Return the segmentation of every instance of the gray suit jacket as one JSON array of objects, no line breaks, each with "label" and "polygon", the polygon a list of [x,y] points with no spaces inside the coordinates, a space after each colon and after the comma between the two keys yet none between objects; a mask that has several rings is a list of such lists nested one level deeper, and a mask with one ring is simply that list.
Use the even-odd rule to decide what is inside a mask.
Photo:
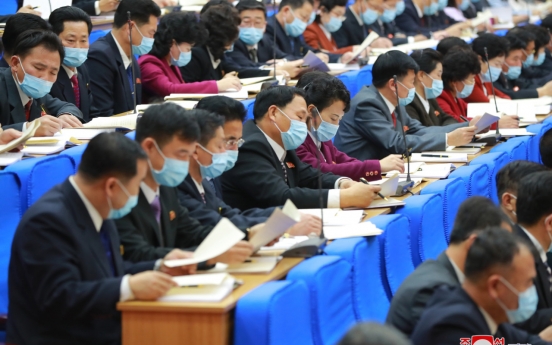
[{"label": "gray suit jacket", "polygon": [[374,86],[364,86],[351,102],[351,108],[341,121],[339,130],[335,138],[334,144],[340,150],[351,156],[360,160],[381,159],[391,154],[401,154],[405,153],[404,141],[400,127],[404,125],[408,127],[406,134],[407,146],[414,152],[437,150],[446,150],[446,133],[460,127],[467,126],[466,122],[444,126],[424,127],[420,122],[409,117],[404,107],[400,108],[405,119],[404,124],[397,112],[397,126],[393,126],[392,118],[388,107],[380,94]]}]

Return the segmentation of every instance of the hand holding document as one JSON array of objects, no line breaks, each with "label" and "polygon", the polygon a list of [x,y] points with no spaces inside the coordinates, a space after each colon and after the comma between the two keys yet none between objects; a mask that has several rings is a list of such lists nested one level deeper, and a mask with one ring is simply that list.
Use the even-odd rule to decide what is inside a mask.
[{"label": "hand holding document", "polygon": [[376,32],[372,31],[366,38],[362,43],[362,44],[355,49],[352,53],[352,57],[348,60],[346,61],[342,61],[343,64],[347,64],[354,60],[357,57],[373,43],[379,36]]},{"label": "hand holding document", "polygon": [[479,133],[485,129],[489,127],[500,120],[500,116],[488,113],[485,113],[479,120],[475,125],[477,129],[476,128],[475,134]]},{"label": "hand holding document", "polygon": [[254,246],[254,252],[258,251],[263,246],[278,238],[299,221],[300,221],[300,214],[294,204],[288,199],[282,210],[276,209],[265,223],[248,241]]},{"label": "hand holding document", "polygon": [[93,119],[89,122],[83,125],[83,128],[92,129],[102,129],[119,128],[129,130],[136,130],[137,114],[131,114],[129,115],[120,116],[102,117],[98,117]]},{"label": "hand holding document", "polygon": [[17,148],[24,144],[29,139],[34,136],[35,132],[40,126],[40,121],[35,120],[28,124],[26,129],[19,138],[14,139],[7,143],[0,146],[0,153],[8,152]]}]

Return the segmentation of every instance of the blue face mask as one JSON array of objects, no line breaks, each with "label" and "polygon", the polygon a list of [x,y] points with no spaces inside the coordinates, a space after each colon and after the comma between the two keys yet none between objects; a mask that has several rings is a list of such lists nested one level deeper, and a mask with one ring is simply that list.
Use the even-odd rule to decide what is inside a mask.
[{"label": "blue face mask", "polygon": [[389,9],[385,9],[382,14],[379,18],[383,23],[389,23],[393,21],[395,19],[396,15],[396,11],[394,10]]},{"label": "blue face mask", "polygon": [[164,164],[161,170],[157,170],[153,169],[150,161],[148,160],[149,167],[155,181],[160,185],[171,187],[175,187],[181,184],[184,180],[188,174],[189,168],[189,162],[175,159],[167,158],[162,152],[158,146],[156,142],[154,142],[157,150],[164,160]]},{"label": "blue face mask", "polygon": [[396,16],[398,16],[402,14],[404,12],[405,8],[405,3],[404,1],[400,1],[396,3],[396,7],[395,8],[396,12]]},{"label": "blue face mask", "polygon": [[532,54],[528,55],[524,52],[527,58],[526,59],[523,63],[523,68],[528,68],[532,66],[533,64],[534,59],[534,55]]},{"label": "blue face mask", "polygon": [[470,0],[463,0],[459,7],[460,10],[463,11],[467,10],[469,8],[470,4]]},{"label": "blue face mask", "polygon": [[291,9],[290,11],[294,18],[293,22],[291,24],[285,23],[285,29],[287,34],[292,37],[297,37],[303,34],[308,24],[304,22],[297,18]]},{"label": "blue face mask", "polygon": [[237,150],[228,150],[226,151],[227,155],[227,162],[226,167],[224,171],[227,171],[233,168],[238,158],[239,151]]},{"label": "blue face mask", "polygon": [[313,11],[310,16],[309,19],[308,23],[306,24],[308,25],[312,24],[315,20],[316,19],[316,15],[314,11]]},{"label": "blue face mask", "polygon": [[306,123],[298,120],[293,120],[286,115],[283,111],[278,108],[279,111],[290,120],[291,124],[290,129],[286,132],[282,132],[276,124],[275,125],[281,133],[281,136],[284,147],[287,150],[294,150],[300,146],[305,140],[307,135],[307,128]]},{"label": "blue face mask", "polygon": [[212,157],[212,163],[206,167],[202,165],[197,161],[200,167],[200,171],[203,178],[215,178],[220,176],[226,170],[228,158],[226,152],[222,153],[213,153],[208,150],[201,145],[197,145],[202,148],[205,152],[209,153]]},{"label": "blue face mask", "polygon": [[111,201],[109,198],[107,199],[110,210],[108,215],[108,219],[118,219],[122,218],[131,212],[132,209],[137,205],[138,201],[138,195],[133,196],[129,193],[121,182],[118,179],[117,182],[123,191],[128,197],[127,201],[123,207],[117,210],[113,209]]},{"label": "blue face mask", "polygon": [[500,307],[504,310],[507,315],[508,319],[510,323],[518,323],[523,322],[529,319],[535,312],[537,308],[538,300],[538,296],[535,285],[533,285],[525,291],[520,294],[507,280],[500,276],[500,280],[510,291],[518,296],[518,308],[514,310],[507,309],[505,305],[498,299],[496,300]]},{"label": "blue face mask", "polygon": [[153,46],[154,40],[154,38],[144,37],[143,35],[138,28],[137,26],[136,29],[141,36],[142,36],[142,40],[139,46],[132,45],[132,53],[135,55],[142,55],[146,54],[150,52]]},{"label": "blue face mask", "polygon": [[265,30],[252,27],[250,28],[240,28],[239,38],[242,41],[247,45],[248,45],[252,46],[256,44],[263,38],[264,31]]},{"label": "blue face mask", "polygon": [[320,142],[325,142],[331,140],[336,134],[338,130],[339,126],[340,125],[335,125],[328,122],[324,121],[319,112],[317,108],[315,108],[319,118],[321,121],[320,125],[319,125],[318,129],[315,130],[315,134],[317,138]]},{"label": "blue face mask", "polygon": [[541,53],[539,53],[537,60],[534,60],[532,65],[535,66],[541,66],[545,59],[545,53],[543,52]]},{"label": "blue face mask", "polygon": [[178,67],[183,67],[187,65],[191,60],[192,56],[192,52],[183,52],[178,48],[180,53],[179,54],[178,60],[175,60],[171,55],[171,59],[172,65],[174,65]]},{"label": "blue face mask", "polygon": [[373,24],[378,18],[379,16],[378,12],[375,11],[369,8],[362,13],[362,19],[364,23],[364,24],[369,25]]},{"label": "blue face mask", "polygon": [[424,85],[424,87],[426,99],[434,99],[438,97],[442,92],[444,87],[443,82],[442,80],[437,80],[432,78],[430,75],[426,74],[428,77],[432,79],[432,84],[431,88],[429,88]]},{"label": "blue face mask", "polygon": [[437,4],[439,3],[432,3],[428,6],[424,6],[423,10],[423,14],[427,16],[431,16],[437,13],[439,5]]},{"label": "blue face mask", "polygon": [[68,67],[78,67],[82,65],[87,59],[88,49],[80,48],[74,48],[64,47],[65,55],[64,59],[63,60],[63,65],[64,65]]},{"label": "blue face mask", "polygon": [[19,77],[15,76],[18,83],[22,91],[29,97],[35,99],[41,98],[50,92],[53,83],[36,77],[26,73],[20,60],[18,56],[21,68],[24,73],[24,77],[23,82],[19,82]]},{"label": "blue face mask", "polygon": [[400,82],[397,82],[406,89],[408,90],[408,94],[406,98],[403,98],[399,97],[399,105],[404,107],[411,103],[413,101],[415,94],[415,88],[410,88],[412,89],[407,88],[405,85]]},{"label": "blue face mask", "polygon": [[332,16],[331,15],[330,20],[328,23],[323,24],[326,30],[327,30],[331,33],[338,31],[341,27],[342,26],[342,22],[339,18]]},{"label": "blue face mask", "polygon": [[489,77],[489,71],[488,71],[485,73],[481,74],[481,78],[483,82],[492,82],[494,83],[499,77],[502,71],[501,68],[493,67],[495,66],[490,66],[490,73],[491,75]]},{"label": "blue face mask", "polygon": [[475,4],[480,2],[480,0],[471,0],[471,2]]},{"label": "blue face mask", "polygon": [[[446,6],[447,8],[448,3],[448,0],[438,0],[438,11],[442,11]],[[468,1],[468,6],[469,4],[469,0]],[[464,2],[467,0],[463,0]]]},{"label": "blue face mask", "polygon": [[463,81],[464,86],[463,90],[460,92],[456,91],[457,98],[461,98],[461,99],[469,97],[473,91],[474,87],[474,84],[465,84]]},{"label": "blue face mask", "polygon": [[518,79],[520,75],[522,71],[522,70],[520,66],[510,66],[506,64],[505,64],[508,68],[508,72],[505,74],[507,79],[512,80]]}]

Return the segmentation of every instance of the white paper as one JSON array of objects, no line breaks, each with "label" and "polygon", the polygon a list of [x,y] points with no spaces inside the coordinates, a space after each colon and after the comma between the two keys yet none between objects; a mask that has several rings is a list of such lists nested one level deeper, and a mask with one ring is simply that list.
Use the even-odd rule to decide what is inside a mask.
[{"label": "white paper", "polygon": [[524,99],[512,100],[497,98],[497,101],[499,104],[504,103],[510,104],[513,103],[520,105],[541,106],[547,105],[551,105],[552,103],[552,97],[550,96],[542,96],[544,97],[536,98]]},{"label": "white paper", "polygon": [[38,6],[35,11],[41,12],[41,17],[45,19],[49,19],[50,13],[58,8],[65,6],[72,6],[72,0],[23,0],[23,6],[30,5],[34,7]]},{"label": "white paper", "polygon": [[501,136],[507,137],[518,136],[533,136],[537,134],[535,133],[528,132],[525,128],[516,128],[512,129],[508,128],[508,129],[499,129]]},{"label": "white paper", "polygon": [[281,258],[276,256],[272,256],[270,257],[256,257],[248,259],[246,262],[239,264],[234,264],[230,265],[222,263],[217,263],[215,267],[206,272],[222,272],[238,274],[244,274],[259,273],[266,274],[271,272],[275,268]]},{"label": "white paper", "polygon": [[13,140],[6,144],[0,146],[0,153],[4,153],[12,150],[25,143],[29,138],[33,137],[36,131],[40,127],[40,123],[37,119],[29,123],[26,129],[19,138]]},{"label": "white paper", "polygon": [[357,64],[334,63],[333,63],[329,63],[327,64],[331,71],[339,71],[343,70],[352,71],[360,70],[360,66]]},{"label": "white paper", "polygon": [[53,144],[37,145],[27,146],[21,151],[27,155],[47,155],[56,153],[60,152],[64,150],[68,140],[70,138],[64,135],[63,136],[55,137],[61,139],[57,143]]},{"label": "white paper", "polygon": [[92,129],[99,129],[120,128],[132,130],[135,130],[136,126],[137,118],[138,114],[132,114],[128,115],[120,116],[102,117],[93,118],[89,123],[83,124],[83,128]]},{"label": "white paper", "polygon": [[106,132],[113,132],[116,130],[114,129],[77,129],[72,128],[68,129],[63,129],[63,134],[68,136],[69,137],[73,137],[79,140],[90,140],[99,134]]},{"label": "white paper", "polygon": [[178,267],[203,262],[223,254],[245,237],[245,234],[237,228],[226,218],[222,218],[198,247],[195,251],[192,258],[173,260],[168,260],[164,262],[165,266],[170,267]]},{"label": "white paper", "polygon": [[221,285],[226,278],[228,277],[228,273],[214,273],[210,274],[198,274],[181,276],[177,276],[172,278],[179,286],[192,286],[215,285]]},{"label": "white paper", "polygon": [[499,116],[486,112],[479,120],[475,125],[476,126],[476,130],[475,132],[476,134],[491,126],[493,124],[500,120],[500,116]]},{"label": "white paper", "polygon": [[[410,173],[411,177],[420,178],[437,178],[435,179],[446,178],[450,174],[450,170],[452,166],[452,163],[434,164],[428,165],[423,162],[410,162],[411,166]],[[407,173],[405,168],[405,173],[398,175],[401,177],[406,177]],[[396,173],[396,171],[392,172],[388,172],[388,174]]]},{"label": "white paper", "polygon": [[198,287],[179,287],[169,290],[168,294],[158,299],[158,301],[169,302],[218,302],[222,300],[232,292],[234,288],[235,279],[231,276],[227,276],[227,278],[223,281],[221,285],[209,285]]},{"label": "white paper", "polygon": [[282,212],[289,217],[297,222],[301,221],[301,214],[294,204],[289,198],[284,205],[282,209]]},{"label": "white paper", "polygon": [[279,251],[281,252],[286,250],[298,243],[308,240],[310,238],[307,236],[292,236],[288,237],[284,237],[280,238],[279,242],[278,242],[272,246],[268,247],[262,247],[257,253],[257,255],[269,255],[273,256],[275,251]]},{"label": "white paper", "polygon": [[327,239],[332,240],[340,238],[363,237],[380,235],[383,231],[379,229],[371,222],[367,221],[359,224],[343,226],[324,226],[324,234]]},{"label": "white paper", "polygon": [[[414,182],[413,188],[421,184],[422,180],[422,178],[411,178],[411,182]],[[383,179],[376,181],[374,181],[368,182],[372,185],[380,185],[386,181],[387,181],[387,178],[383,178]],[[398,182],[404,182],[406,181],[406,177],[399,177]]]},{"label": "white paper", "polygon": [[396,193],[399,181],[399,174],[397,173],[398,174],[390,175],[388,173],[386,181],[381,184],[380,185],[381,189],[380,194],[381,194],[386,197],[393,195]]},{"label": "white paper", "polygon": [[369,206],[366,208],[370,209],[383,208],[400,206],[404,206],[405,202],[404,201],[388,197],[388,200],[382,199],[381,198],[373,200]]},{"label": "white paper", "polygon": [[478,13],[476,18],[472,19],[471,20],[471,25],[472,27],[476,27],[484,23],[488,23],[489,21],[492,17],[493,16],[491,12],[487,10],[486,11]]},{"label": "white paper", "polygon": [[279,237],[287,231],[287,230],[298,222],[288,216],[281,210],[277,208],[274,211],[267,221],[264,224],[249,241],[254,247],[254,252],[258,250],[263,246],[267,244],[273,240]]},{"label": "white paper", "polygon": [[398,50],[407,53],[414,50],[421,50],[429,48],[436,48],[439,42],[439,41],[431,39],[432,40],[427,40],[411,43],[399,45],[395,46],[391,48],[373,48],[372,53],[380,55],[385,53],[391,50]]},{"label": "white paper", "polygon": [[[482,116],[487,113],[497,116],[501,116],[498,113],[497,115],[495,106],[494,101],[487,103],[468,103],[467,114],[467,118],[473,118],[477,116]],[[499,112],[508,115],[517,115],[517,104],[513,103],[507,103],[509,104],[501,103],[497,103],[498,105]]]},{"label": "white paper", "polygon": [[344,64],[347,64],[353,60],[357,57],[373,43],[380,36],[374,31],[372,31],[365,39],[359,47],[352,52],[353,54],[352,58],[348,61],[344,61]]},{"label": "white paper", "polygon": [[269,76],[263,76],[265,77],[260,77],[244,78],[240,78],[240,81],[242,85],[249,85],[254,84],[261,83],[267,80],[273,79],[275,77]]},{"label": "white paper", "polygon": [[460,147],[451,146],[447,147],[446,151],[442,151],[434,152],[438,154],[459,153],[464,153],[469,155],[473,155],[478,153],[481,151],[481,147]]},{"label": "white paper", "polygon": [[[324,226],[331,225],[346,225],[357,224],[362,221],[364,216],[364,212],[362,209],[358,210],[343,210],[336,208],[331,209],[323,209],[324,211],[323,216]],[[312,215],[319,217],[321,216],[320,209],[301,209],[299,212]]]},{"label": "white paper", "polygon": [[0,153],[0,166],[7,166],[21,160],[23,156],[23,152],[8,152],[4,153]]},{"label": "white paper", "polygon": [[[411,157],[412,162],[429,162],[433,163],[434,162],[442,163],[465,162],[469,161],[466,153],[432,152],[425,152],[421,153],[413,153]],[[443,157],[424,157],[421,155],[439,155]]]},{"label": "white paper", "polygon": [[173,100],[194,99],[200,99],[213,96],[224,96],[235,99],[248,99],[248,91],[242,88],[240,91],[230,91],[220,92],[216,94],[172,94],[163,98],[166,100]]}]

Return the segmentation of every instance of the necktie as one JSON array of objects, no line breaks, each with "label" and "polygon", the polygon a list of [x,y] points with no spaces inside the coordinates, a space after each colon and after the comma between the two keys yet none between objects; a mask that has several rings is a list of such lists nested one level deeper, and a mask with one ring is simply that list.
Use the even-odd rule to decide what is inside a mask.
[{"label": "necktie", "polygon": [[30,119],[30,112],[32,103],[32,99],[31,101],[30,99],[24,107],[26,120],[28,122]]},{"label": "necktie", "polygon": [[550,291],[552,294],[552,271],[550,267],[549,266],[545,260],[544,263],[547,269],[548,274],[548,278],[550,285]]},{"label": "necktie", "polygon": [[127,71],[128,80],[129,80],[130,89],[133,94],[134,90],[132,74],[132,65],[129,65],[126,71]]},{"label": "necktie", "polygon": [[257,49],[253,48],[249,50],[249,54],[252,61],[256,63],[257,61],[258,63]]},{"label": "necktie", "polygon": [[206,204],[205,193],[200,193],[203,203]]},{"label": "necktie", "polygon": [[288,178],[287,171],[285,165],[283,161],[280,161],[284,175],[284,178],[287,185],[288,183]]},{"label": "necktie", "polygon": [[392,112],[391,115],[393,122],[393,126],[396,127],[396,117],[394,112]]},{"label": "necktie", "polygon": [[109,235],[107,229],[106,230],[102,224],[102,228],[100,230],[100,236],[102,244],[104,248],[109,265],[113,276],[116,276],[115,272],[115,268],[111,246]]},{"label": "necktie", "polygon": [[157,222],[160,226],[161,207],[159,196],[156,195],[150,205],[154,213]]},{"label": "necktie", "polygon": [[70,77],[73,88],[73,90],[75,98],[75,105],[78,107],[76,108],[80,108],[80,92],[78,80],[76,75],[74,75],[71,78]]}]

